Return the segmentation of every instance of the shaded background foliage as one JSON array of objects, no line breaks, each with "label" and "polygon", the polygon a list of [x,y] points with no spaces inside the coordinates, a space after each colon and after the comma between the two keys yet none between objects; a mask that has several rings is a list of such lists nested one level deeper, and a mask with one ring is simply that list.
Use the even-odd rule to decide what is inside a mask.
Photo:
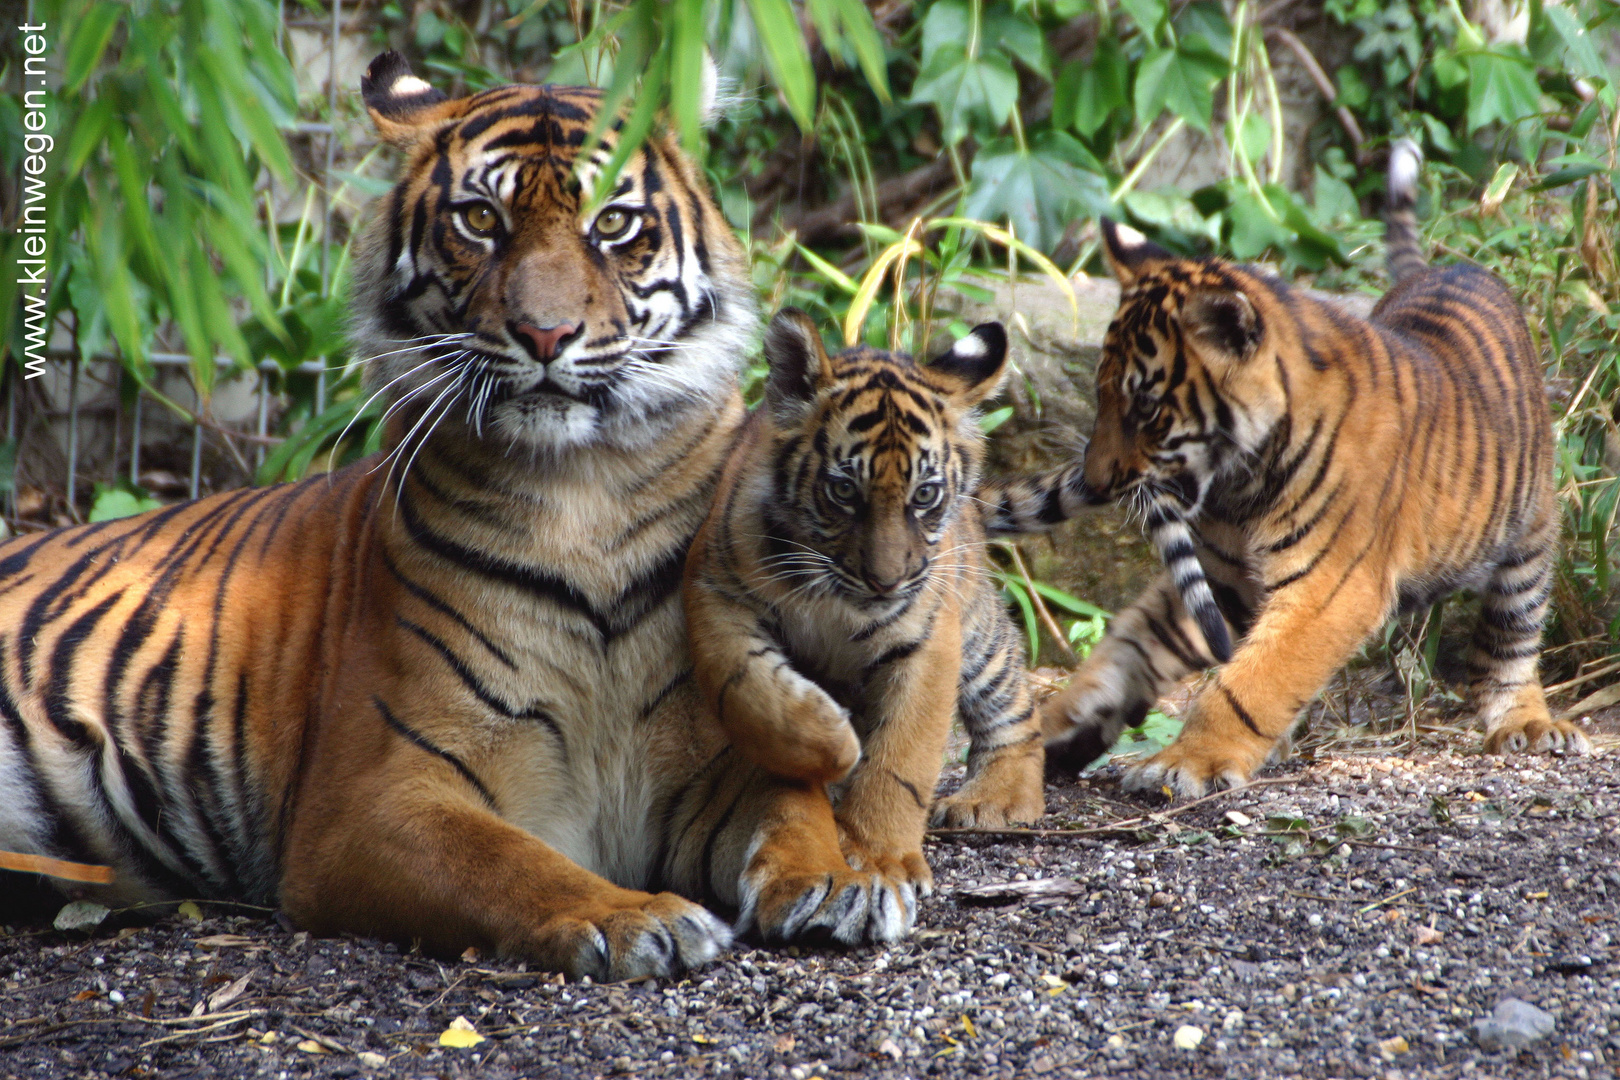
[{"label": "shaded background foliage", "polygon": [[[1552,670],[1601,679],[1620,633],[1613,575],[1620,503],[1620,272],[1616,272],[1619,7],[1613,0],[1268,0],[401,0],[344,5],[331,47],[332,8],[315,0],[37,0],[30,17],[51,27],[50,345],[60,365],[54,392],[18,378],[25,341],[14,280],[0,281],[9,417],[0,470],[12,530],[133,511],[181,493],[189,432],[201,489],[292,477],[355,458],[379,444],[378,408],[366,404],[342,331],[349,242],[363,201],[386,188],[391,163],[373,143],[354,88],[366,58],[387,46],[404,50],[420,72],[454,94],[515,80],[598,84],[624,111],[629,142],[666,124],[704,164],[729,218],[749,242],[763,306],[799,303],[848,338],[922,349],[930,335],[966,329],[934,315],[940,289],[981,297],[989,277],[1033,268],[1055,279],[1103,273],[1093,219],[1111,213],[1179,251],[1263,260],[1325,288],[1378,291],[1382,158],[1393,136],[1417,137],[1430,156],[1420,217],[1437,250],[1495,268],[1521,295],[1549,373],[1570,542],[1559,585]],[[1060,638],[1082,650],[1101,631],[1103,613],[1008,561],[1008,593],[1035,639],[1061,656]],[[0,219],[13,229],[20,206],[20,37],[0,46]],[[63,380],[83,377],[113,403],[85,439],[84,485],[62,483]],[[123,415],[144,399],[148,426],[170,423],[174,446],[146,441],[147,473],[118,448]],[[707,48],[728,92],[716,123],[701,128],[696,94]],[[254,377],[269,401],[256,426],[223,403]],[[24,238],[13,230],[4,241],[9,265]]]}]

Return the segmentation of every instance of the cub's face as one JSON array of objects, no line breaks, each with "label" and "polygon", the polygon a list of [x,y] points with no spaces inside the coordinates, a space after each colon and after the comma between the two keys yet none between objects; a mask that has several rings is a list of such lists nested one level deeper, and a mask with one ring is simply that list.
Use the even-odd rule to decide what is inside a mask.
[{"label": "cub's face", "polygon": [[656,437],[667,417],[730,392],[754,317],[743,253],[687,160],[669,139],[654,138],[625,165],[610,196],[593,208],[589,185],[613,151],[612,132],[581,169],[575,166],[601,103],[597,90],[509,85],[460,100],[446,100],[391,53],[374,60],[364,83],[365,99],[380,133],[407,155],[402,178],[374,216],[357,262],[355,335],[370,383],[407,412],[533,447],[555,449],[595,443],[632,447]]},{"label": "cub's face", "polygon": [[1085,456],[1084,478],[1099,498],[1115,498],[1133,491],[1151,490],[1174,495],[1188,509],[1196,507],[1209,489],[1211,479],[1261,444],[1282,403],[1263,320],[1243,288],[1245,277],[1236,268],[1211,260],[1180,259],[1152,244],[1133,230],[1104,222],[1105,249],[1122,290],[1120,307],[1107,332],[1097,374],[1097,422]]},{"label": "cub's face", "polygon": [[779,575],[814,591],[838,595],[863,608],[903,601],[923,589],[932,570],[955,553],[943,546],[964,494],[976,488],[982,450],[973,408],[999,386],[1006,354],[1006,336],[999,323],[980,326],[929,366],[918,366],[907,356],[861,347],[828,357],[812,320],[789,308],[774,319],[765,339],[770,371],[765,408],[773,433],[771,497],[766,509],[770,563]]}]

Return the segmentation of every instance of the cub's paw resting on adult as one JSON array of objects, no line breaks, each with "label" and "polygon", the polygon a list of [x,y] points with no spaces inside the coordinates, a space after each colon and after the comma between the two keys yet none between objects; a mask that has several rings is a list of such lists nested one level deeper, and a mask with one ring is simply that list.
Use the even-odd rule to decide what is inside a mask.
[{"label": "cub's paw resting on adult", "polygon": [[897,880],[879,872],[855,870],[773,872],[773,867],[751,867],[740,879],[742,903],[736,927],[738,934],[752,934],[767,943],[831,941],[850,946],[872,943],[891,943],[904,939],[915,926],[919,888],[910,881]]},{"label": "cub's paw resting on adult", "polygon": [[559,916],[538,930],[534,945],[501,951],[544,956],[547,966],[574,978],[588,975],[597,981],[633,980],[650,976],[671,977],[709,962],[732,943],[732,932],[724,922],[703,907],[671,893],[638,894],[626,891],[629,902],[588,917]]},{"label": "cub's paw resting on adult", "polygon": [[846,835],[841,838],[844,855],[852,868],[858,871],[874,872],[893,882],[910,887],[914,895],[919,898],[933,895],[934,879],[932,871],[920,849],[902,852],[886,851],[877,846],[867,844]]},{"label": "cub's paw resting on adult", "polygon": [[1584,755],[1591,752],[1592,745],[1586,734],[1567,720],[1555,720],[1545,713],[1539,716],[1516,713],[1506,716],[1487,730],[1484,743],[1485,754],[1536,753],[1562,753]]}]

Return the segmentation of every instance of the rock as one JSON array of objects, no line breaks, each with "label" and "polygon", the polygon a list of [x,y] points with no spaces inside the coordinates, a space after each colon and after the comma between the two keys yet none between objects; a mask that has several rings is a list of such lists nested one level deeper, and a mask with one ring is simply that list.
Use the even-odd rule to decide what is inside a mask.
[{"label": "rock", "polygon": [[53,922],[53,926],[60,931],[89,930],[101,924],[109,914],[109,908],[91,901],[80,900],[70,902],[61,908]]},{"label": "rock", "polygon": [[1191,1024],[1178,1027],[1173,1036],[1173,1042],[1176,1047],[1185,1050],[1194,1050],[1200,1045],[1206,1034],[1199,1028]]},{"label": "rock", "polygon": [[1485,1050],[1518,1049],[1550,1034],[1556,1027],[1557,1022],[1554,1016],[1520,999],[1509,997],[1499,1001],[1490,1017],[1476,1020],[1473,1025],[1475,1041]]}]

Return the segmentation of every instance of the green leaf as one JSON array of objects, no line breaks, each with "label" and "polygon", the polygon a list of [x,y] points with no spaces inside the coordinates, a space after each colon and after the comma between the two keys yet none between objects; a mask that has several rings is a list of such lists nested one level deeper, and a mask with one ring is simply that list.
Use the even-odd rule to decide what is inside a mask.
[{"label": "green leaf", "polygon": [[102,1],[79,18],[68,45],[63,63],[61,93],[65,96],[76,94],[94,71],[108,45],[127,5]]},{"label": "green leaf", "polygon": [[1074,62],[1066,66],[1059,78],[1054,92],[1053,123],[1058,128],[1072,128],[1089,138],[1105,125],[1115,110],[1127,104],[1127,83],[1128,65],[1113,38],[1106,37],[1099,40],[1089,63]]},{"label": "green leaf", "polygon": [[16,439],[7,439],[0,442],[0,495],[9,494],[15,490],[15,472],[18,444]]},{"label": "green leaf", "polygon": [[789,0],[746,0],[766,56],[768,68],[792,115],[802,131],[808,132],[812,129],[815,98],[815,81],[803,35]]},{"label": "green leaf", "polygon": [[1324,226],[1350,224],[1360,219],[1360,206],[1354,192],[1348,184],[1327,172],[1321,165],[1315,167],[1313,195],[1313,208],[1317,222]]},{"label": "green leaf", "polygon": [[1157,40],[1158,30],[1165,17],[1166,9],[1165,0],[1120,0],[1120,8],[1128,14],[1133,22],[1147,40],[1152,41]]},{"label": "green leaf", "polygon": [[1225,214],[1231,227],[1228,242],[1233,255],[1241,261],[1257,257],[1272,247],[1281,248],[1294,238],[1292,232],[1269,213],[1251,191],[1239,188],[1234,194]]},{"label": "green leaf", "polygon": [[1521,59],[1495,52],[1481,52],[1471,53],[1467,58],[1469,76],[1467,114],[1467,131],[1470,135],[1486,124],[1497,121],[1510,126],[1541,113],[1540,93],[1531,64]]},{"label": "green leaf", "polygon": [[884,46],[868,8],[859,0],[830,0],[838,11],[843,37],[853,50],[867,80],[881,101],[886,103],[892,99],[887,77],[887,64]]},{"label": "green leaf", "polygon": [[147,495],[121,486],[111,487],[98,482],[95,486],[96,492],[88,520],[93,523],[127,517],[164,507],[162,502]]},{"label": "green leaf", "polygon": [[1202,36],[1221,59],[1230,61],[1233,42],[1232,26],[1220,4],[1205,0],[1195,0],[1176,14],[1172,21],[1179,37],[1196,34]]},{"label": "green leaf", "polygon": [[1546,19],[1552,26],[1565,46],[1565,60],[1567,68],[1572,75],[1600,78],[1612,83],[1613,77],[1587,29],[1571,11],[1558,4],[1546,4],[1541,7]]},{"label": "green leaf", "polygon": [[1175,47],[1150,50],[1138,68],[1135,89],[1136,116],[1142,124],[1150,123],[1166,108],[1203,133],[1210,134],[1214,85],[1228,70],[1227,64],[1212,52],[1201,37],[1188,37]]},{"label": "green leaf", "polygon": [[1050,251],[1061,238],[1069,221],[1078,216],[1094,216],[1109,209],[1109,200],[1103,170],[1079,142],[1065,133],[1049,131],[1036,136],[1026,152],[1006,142],[986,146],[974,160],[970,189],[963,211],[965,217],[988,221],[1009,221],[1019,239],[1042,251]]},{"label": "green leaf", "polygon": [[1013,415],[1015,407],[1008,405],[994,410],[981,416],[978,421],[981,432],[988,434],[994,431]]},{"label": "green leaf", "polygon": [[78,113],[64,148],[63,161],[63,175],[70,176],[80,174],[92,154],[100,147],[113,118],[115,96],[103,94]]},{"label": "green leaf", "polygon": [[933,62],[917,79],[910,100],[912,104],[933,103],[939,111],[944,142],[954,145],[978,126],[983,134],[992,135],[1007,123],[1017,102],[1018,80],[1009,60],[997,52],[971,59],[958,47],[941,48],[935,55]]},{"label": "green leaf", "polygon": [[674,0],[670,7],[670,18],[673,23],[670,46],[671,52],[670,83],[671,113],[683,147],[689,155],[700,158],[703,145],[701,107],[702,87],[704,79],[704,21],[703,0]]}]

